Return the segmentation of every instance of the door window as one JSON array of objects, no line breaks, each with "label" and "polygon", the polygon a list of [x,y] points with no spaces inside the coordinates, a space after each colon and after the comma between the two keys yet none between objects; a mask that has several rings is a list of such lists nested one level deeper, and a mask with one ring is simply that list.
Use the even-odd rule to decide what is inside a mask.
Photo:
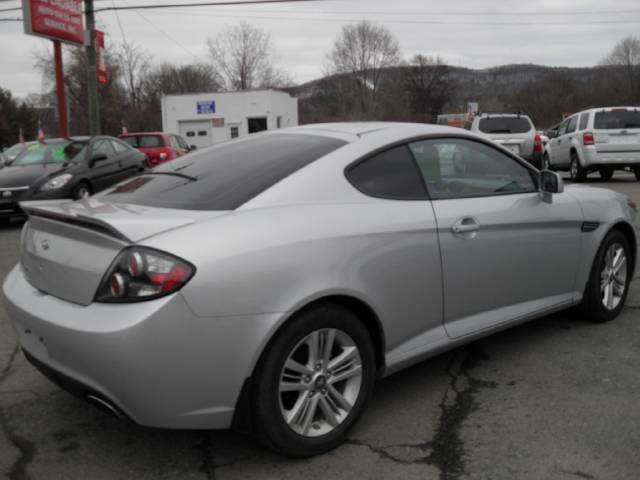
[{"label": "door window", "polygon": [[558,132],[558,136],[561,136],[565,134],[567,130],[568,120],[569,119],[565,120],[560,124],[560,126]]},{"label": "door window", "polygon": [[426,198],[426,192],[415,163],[406,145],[402,145],[385,151],[360,162],[348,169],[347,177],[356,188],[365,194],[377,197],[400,199],[421,199]]},{"label": "door window", "polygon": [[180,149],[182,148],[179,143],[176,137],[172,135],[170,138],[171,147],[175,149]]},{"label": "door window", "polygon": [[181,148],[187,150],[189,149],[189,147],[186,142],[181,136],[177,135],[176,134],[175,138]]},{"label": "door window", "polygon": [[576,131],[578,120],[578,116],[574,116],[570,118],[566,129],[566,133],[571,133]]},{"label": "door window", "polygon": [[512,158],[483,143],[462,139],[447,138],[421,141],[410,144],[410,149],[413,154],[427,186],[431,199],[443,199],[473,197],[530,192],[538,191],[529,169]]},{"label": "door window", "polygon": [[237,126],[231,126],[230,129],[230,133],[231,139],[237,138],[239,135],[239,127]]},{"label": "door window", "polygon": [[98,140],[93,144],[92,151],[92,155],[94,156],[97,154],[105,154],[108,158],[112,157],[115,153],[110,141],[106,140]]},{"label": "door window", "polygon": [[114,149],[117,154],[123,153],[127,152],[131,150],[128,145],[118,141],[114,141],[112,140],[111,142]]}]

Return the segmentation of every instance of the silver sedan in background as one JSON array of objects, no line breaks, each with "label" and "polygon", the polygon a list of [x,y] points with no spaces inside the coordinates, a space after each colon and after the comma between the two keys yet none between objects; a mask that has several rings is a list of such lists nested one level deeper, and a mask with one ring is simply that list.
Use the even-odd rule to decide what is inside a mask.
[{"label": "silver sedan in background", "polygon": [[312,125],[257,134],[193,152],[85,200],[28,202],[21,205],[30,217],[23,230],[21,260],[4,282],[7,307],[26,357],[52,380],[110,411],[143,425],[167,428],[198,429],[234,428],[252,432],[269,447],[292,456],[317,455],[338,445],[362,412],[377,377],[388,375],[435,354],[528,320],[579,304],[591,321],[612,321],[623,308],[636,259],[635,203],[613,191],[574,185],[565,188],[557,173],[536,170],[514,153],[473,133],[453,128],[417,124],[355,123]]}]

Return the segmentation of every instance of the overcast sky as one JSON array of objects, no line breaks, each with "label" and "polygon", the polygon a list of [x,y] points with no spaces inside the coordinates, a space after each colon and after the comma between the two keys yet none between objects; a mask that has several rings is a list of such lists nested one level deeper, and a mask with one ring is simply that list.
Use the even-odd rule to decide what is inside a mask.
[{"label": "overcast sky", "polygon": [[[98,24],[107,34],[107,47],[122,41],[123,37],[145,49],[155,62],[167,61],[180,64],[207,61],[206,38],[215,36],[225,24],[233,24],[245,19],[254,25],[270,32],[280,65],[300,83],[322,76],[326,55],[343,25],[366,18],[382,24],[397,37],[405,59],[416,53],[442,56],[450,65],[483,68],[512,63],[530,63],[559,66],[588,66],[596,64],[622,36],[640,34],[640,3],[636,0],[526,0],[328,0],[280,5],[225,7],[186,7],[158,10],[110,11],[96,14]],[[21,22],[0,22],[0,87],[7,88],[16,96],[41,92],[41,79],[34,67],[34,53],[51,49],[51,41],[24,35]],[[187,3],[194,0],[97,0],[96,8],[112,6],[172,3]],[[0,0],[0,10],[20,5],[19,0]],[[0,18],[21,17],[21,12],[0,12]]]}]

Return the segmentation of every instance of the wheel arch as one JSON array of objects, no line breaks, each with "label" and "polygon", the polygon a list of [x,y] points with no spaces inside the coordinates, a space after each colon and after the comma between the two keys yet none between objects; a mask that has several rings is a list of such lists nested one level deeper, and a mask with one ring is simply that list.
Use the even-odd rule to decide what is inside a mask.
[{"label": "wheel arch", "polygon": [[245,379],[235,406],[231,429],[244,433],[252,433],[254,429],[254,422],[251,405],[252,389],[252,380],[254,373],[269,345],[280,330],[304,311],[324,304],[329,305],[336,305],[346,309],[358,317],[368,331],[373,343],[376,360],[376,367],[378,375],[382,374],[386,365],[385,360],[386,347],[384,330],[378,316],[369,304],[356,296],[345,294],[327,294],[308,301],[291,312],[274,330],[264,344],[252,368],[250,376]]},{"label": "wheel arch", "polygon": [[633,227],[628,223],[624,221],[620,221],[611,226],[610,231],[617,230],[621,232],[625,237],[628,241],[631,249],[632,261],[632,278],[636,268],[637,248],[637,240],[635,231]]}]

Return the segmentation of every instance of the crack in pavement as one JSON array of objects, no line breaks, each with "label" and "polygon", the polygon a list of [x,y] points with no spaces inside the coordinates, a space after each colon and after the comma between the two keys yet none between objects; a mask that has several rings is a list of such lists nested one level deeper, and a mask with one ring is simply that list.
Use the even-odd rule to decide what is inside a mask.
[{"label": "crack in pavement", "polygon": [[[18,435],[13,428],[9,426],[8,418],[4,409],[0,407],[0,430],[15,447],[19,453],[18,457],[11,467],[8,478],[11,480],[27,480],[30,478],[26,471],[27,467],[34,457],[37,451],[36,447],[34,443]],[[10,355],[7,363],[0,373],[0,386],[5,381],[8,376],[20,350],[19,346],[17,343]]]},{"label": "crack in pavement", "polygon": [[210,432],[203,432],[203,436],[202,440],[198,443],[198,447],[202,454],[203,459],[200,467],[200,471],[204,473],[207,479],[208,480],[215,480],[216,477],[215,472],[216,467],[214,457],[212,451],[212,444],[211,439]]},{"label": "crack in pavement", "polygon": [[[466,473],[464,462],[465,449],[464,442],[459,435],[462,424],[479,405],[475,398],[478,391],[485,388],[495,388],[497,383],[474,378],[469,373],[478,363],[490,359],[477,343],[473,343],[454,353],[445,371],[450,379],[449,384],[440,403],[441,413],[436,431],[432,439],[421,443],[384,445],[379,447],[361,440],[349,439],[344,443],[365,447],[383,458],[402,465],[419,464],[426,464],[436,467],[440,473],[440,480],[456,480]],[[410,448],[419,449],[426,454],[414,460],[405,460],[388,451],[394,448]]]}]

